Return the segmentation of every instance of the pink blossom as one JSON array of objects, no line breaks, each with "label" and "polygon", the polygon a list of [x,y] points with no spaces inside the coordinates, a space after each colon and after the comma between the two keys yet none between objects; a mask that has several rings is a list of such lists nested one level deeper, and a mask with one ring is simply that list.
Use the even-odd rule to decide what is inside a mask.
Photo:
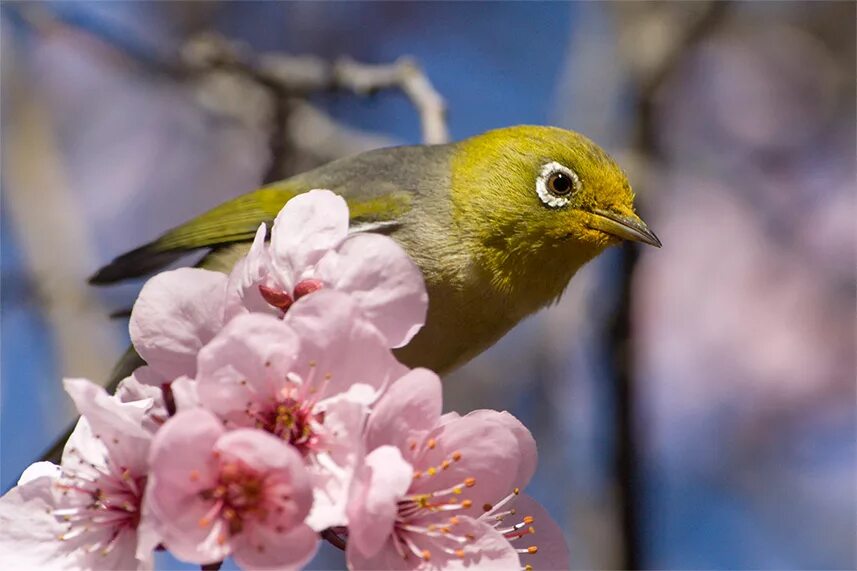
[{"label": "pink blossom", "polygon": [[349,215],[345,200],[329,191],[315,190],[295,197],[286,204],[274,222],[270,244],[266,242],[266,226],[262,223],[247,256],[238,262],[228,277],[220,273],[197,268],[183,268],[157,274],[145,284],[132,311],[129,327],[132,344],[151,369],[141,382],[159,386],[182,376],[193,378],[196,374],[196,355],[232,317],[249,312],[266,313],[287,319],[292,306],[320,290],[334,290],[346,293],[353,299],[360,311],[384,336],[388,347],[402,346],[412,338],[424,323],[427,307],[427,296],[420,270],[390,237],[366,233],[348,234]]},{"label": "pink blossom", "polygon": [[[463,417],[453,414],[441,415],[441,385],[434,373],[418,369],[391,386],[370,416],[365,435],[366,449],[370,451],[355,477],[348,507],[349,524],[348,559],[350,569],[410,569],[483,567],[509,569],[538,565],[545,569],[568,568],[568,557],[558,526],[540,509],[534,509],[530,499],[519,496],[517,484],[525,485],[536,468],[536,446],[528,430],[509,414],[480,410]],[[533,542],[536,516],[548,531],[538,536],[539,543]],[[518,512],[513,503],[534,512]]]},{"label": "pink blossom", "polygon": [[226,295],[227,277],[221,273],[195,268],[181,268],[158,274],[146,282],[133,307],[129,324],[130,337],[135,349],[150,367],[145,377],[139,378],[141,382],[158,386],[182,376],[194,377],[196,372],[196,356],[200,349],[217,334],[224,324],[224,312]]},{"label": "pink blossom", "polygon": [[249,254],[235,268],[230,276],[231,314],[245,310],[280,314],[287,311],[294,302],[320,289],[333,289],[345,292],[352,296],[364,314],[386,337],[391,347],[403,346],[413,337],[425,321],[427,298],[421,272],[402,249],[389,237],[368,233],[349,233],[349,214],[347,204],[343,198],[327,190],[314,190],[289,200],[277,216],[271,231],[270,245],[265,243],[266,225],[260,226]]},{"label": "pink blossom", "polygon": [[349,567],[353,569],[393,568],[397,569],[452,568],[478,565],[500,568],[519,568],[518,553],[501,534],[488,524],[478,520],[482,506],[511,488],[520,463],[517,439],[505,425],[486,418],[455,418],[441,424],[441,391],[439,379],[430,371],[417,369],[393,385],[380,401],[370,417],[365,436],[368,454],[354,479],[348,509],[350,530],[347,551]]},{"label": "pink blossom", "polygon": [[186,561],[204,564],[218,562],[231,554],[241,568],[268,569],[298,569],[314,555],[319,538],[304,522],[312,503],[310,477],[296,448],[262,431],[253,429],[226,430],[218,418],[201,408],[180,412],[168,421],[155,437],[151,454],[152,469],[147,494],[153,511],[163,523],[164,544],[178,557]]},{"label": "pink blossom", "polygon": [[265,314],[249,314],[235,317],[199,354],[196,388],[199,405],[217,414],[229,428],[254,427],[264,430],[293,445],[306,460],[313,475],[316,498],[309,524],[318,530],[345,523],[345,504],[352,474],[361,452],[361,434],[369,407],[382,389],[407,370],[394,359],[383,336],[364,317],[351,297],[337,291],[323,291],[294,306],[285,322]]},{"label": "pink blossom", "polygon": [[145,401],[150,403],[145,412],[142,419],[142,427],[147,431],[152,434],[164,424],[169,416],[163,396],[162,389],[156,386],[161,379],[149,366],[142,366],[135,370],[132,375],[122,380],[116,388],[115,398],[124,403]]},{"label": "pink blossom", "polygon": [[64,383],[82,416],[64,450],[61,467],[46,463],[35,464],[26,471],[18,485],[0,500],[0,548],[5,568],[39,567],[111,569],[150,568],[153,550],[160,540],[143,502],[148,466],[147,457],[152,435],[144,426],[144,420],[153,404],[151,398],[125,402],[109,395],[100,387],[83,379],[67,379]]}]

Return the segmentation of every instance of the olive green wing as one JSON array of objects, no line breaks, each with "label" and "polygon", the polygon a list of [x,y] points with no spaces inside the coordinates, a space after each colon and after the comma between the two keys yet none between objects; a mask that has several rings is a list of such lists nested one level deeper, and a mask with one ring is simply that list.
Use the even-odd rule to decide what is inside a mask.
[{"label": "olive green wing", "polygon": [[[260,224],[264,222],[270,225],[284,204],[296,195],[313,188],[303,177],[273,184],[225,203],[167,232],[152,242],[121,255],[95,273],[89,280],[91,284],[102,285],[149,274],[165,268],[188,252],[207,248],[213,250],[200,262],[202,267],[226,271],[246,250],[242,245],[252,240]],[[409,208],[410,198],[406,192],[391,192],[380,194],[355,193],[345,197],[349,205],[352,229],[381,231],[393,229],[398,216]]]},{"label": "olive green wing", "polygon": [[265,188],[244,195],[220,205],[197,217],[167,232],[152,242],[119,256],[95,273],[89,280],[91,284],[98,285],[107,284],[152,273],[167,266],[189,251],[244,241],[252,239],[261,222],[272,220],[283,204],[298,193],[286,186]]}]

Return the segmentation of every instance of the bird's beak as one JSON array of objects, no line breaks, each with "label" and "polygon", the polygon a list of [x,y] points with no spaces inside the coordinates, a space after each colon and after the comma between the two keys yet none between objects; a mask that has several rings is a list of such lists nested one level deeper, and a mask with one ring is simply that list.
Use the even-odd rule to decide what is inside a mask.
[{"label": "bird's beak", "polygon": [[589,222],[589,226],[594,229],[599,230],[617,237],[621,239],[643,243],[659,248],[663,245],[658,238],[647,226],[641,219],[633,215],[630,216],[622,215],[612,212],[600,210],[592,210],[593,217]]}]

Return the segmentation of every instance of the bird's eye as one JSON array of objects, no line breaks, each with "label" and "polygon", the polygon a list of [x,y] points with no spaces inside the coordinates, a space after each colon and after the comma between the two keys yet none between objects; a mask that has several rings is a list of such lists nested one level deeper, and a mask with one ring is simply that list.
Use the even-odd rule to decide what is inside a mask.
[{"label": "bird's eye", "polygon": [[570,193],[573,187],[571,179],[564,172],[554,172],[549,177],[547,183],[548,190],[554,194],[561,196]]},{"label": "bird's eye", "polygon": [[572,194],[580,188],[580,180],[574,171],[556,162],[552,162],[543,165],[536,183],[537,194],[543,203],[552,208],[559,208],[568,204]]}]

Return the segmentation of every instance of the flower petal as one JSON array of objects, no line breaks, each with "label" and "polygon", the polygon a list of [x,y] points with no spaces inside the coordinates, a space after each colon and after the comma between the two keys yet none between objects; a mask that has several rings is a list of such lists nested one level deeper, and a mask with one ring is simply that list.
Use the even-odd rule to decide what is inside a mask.
[{"label": "flower petal", "polygon": [[[165,384],[170,383],[173,379],[173,377],[168,378],[158,371],[147,365],[136,368],[132,374],[132,375],[136,381],[143,385],[147,385],[159,390]],[[119,398],[126,402],[140,399],[126,398]]]},{"label": "flower petal", "polygon": [[[162,377],[149,366],[140,366],[130,376],[122,380],[117,387],[115,394],[115,398],[124,403],[130,403],[147,401],[151,403],[144,415],[142,426],[145,431],[151,434],[156,432],[169,416],[163,396],[163,391],[162,387],[165,381]],[[176,381],[171,383],[174,393]],[[153,381],[153,378],[158,378],[158,381]]]},{"label": "flower petal", "polygon": [[45,461],[40,461],[32,464],[24,470],[19,479],[17,485],[20,486],[42,477],[46,477],[50,479],[55,479],[59,477],[61,473],[61,467],[51,462]]},{"label": "flower petal", "polygon": [[[394,569],[427,571],[440,569],[449,570],[481,569],[496,570],[515,570],[521,568],[521,561],[516,551],[502,535],[486,523],[464,516],[459,516],[449,535],[430,536],[425,534],[411,533],[409,537],[418,553],[428,553],[428,559],[418,557],[413,553],[407,553],[407,559],[403,558],[389,538],[380,550],[372,556],[367,557],[349,542],[346,553],[349,569],[360,570]],[[455,541],[451,536],[473,538],[463,543]]]},{"label": "flower petal", "polygon": [[322,437],[321,450],[316,453],[312,468],[314,500],[312,509],[307,519],[307,524],[314,529],[320,531],[329,527],[347,525],[346,508],[350,488],[355,469],[363,457],[362,444],[362,433],[368,408],[364,403],[352,400],[347,393],[322,402],[320,407],[324,414],[324,433]]},{"label": "flower petal", "polygon": [[151,562],[148,568],[153,568],[154,551],[163,540],[160,531],[161,526],[149,503],[144,500],[141,509],[141,518],[137,528],[137,535],[136,558],[142,562],[146,563]]},{"label": "flower petal", "polygon": [[350,236],[337,249],[324,257],[318,264],[317,276],[332,288],[349,293],[374,325],[386,336],[391,347],[399,347],[405,345],[425,323],[428,299],[421,271],[396,242],[387,236],[366,233]]},{"label": "flower petal", "polygon": [[160,386],[168,381],[157,374],[151,367],[145,366],[141,366],[134,370],[132,374],[121,381],[117,387],[114,395],[122,402],[131,402],[151,399],[154,401],[162,397]]},{"label": "flower petal", "polygon": [[68,557],[61,552],[62,543],[56,539],[63,530],[52,513],[55,505],[52,489],[54,478],[44,475],[30,480],[13,488],[0,498],[0,569],[68,569],[78,558]]},{"label": "flower petal", "polygon": [[518,441],[519,455],[520,461],[517,474],[513,481],[514,486],[523,489],[528,484],[536,470],[538,460],[537,455],[537,445],[531,433],[516,417],[505,411],[500,412],[486,409],[473,411],[467,417],[486,419],[501,423],[509,429]]},{"label": "flower petal", "polygon": [[129,326],[132,343],[139,354],[150,366],[170,380],[183,375],[194,377],[196,370],[196,354],[223,326],[227,277],[221,273],[195,268],[181,268],[157,274],[145,284],[132,310]]},{"label": "flower petal", "polygon": [[[145,474],[147,467],[148,448],[151,441],[151,433],[143,428],[144,417],[153,404],[151,399],[129,402],[122,402],[117,398],[108,394],[103,387],[84,379],[64,379],[63,383],[66,390],[73,400],[80,414],[87,420],[95,437],[100,439],[113,461],[137,474]],[[80,446],[79,439],[74,439]]]},{"label": "flower petal", "polygon": [[202,405],[221,416],[237,413],[243,414],[248,402],[260,402],[267,405],[270,399],[276,396],[286,381],[286,375],[292,370],[294,361],[299,351],[300,341],[296,333],[280,320],[269,315],[254,313],[236,317],[207,345],[199,352],[197,382],[197,392]]},{"label": "flower petal", "polygon": [[153,505],[159,512],[163,509],[169,512],[175,509],[172,503],[173,494],[194,494],[214,481],[217,467],[212,451],[216,442],[225,431],[220,421],[208,411],[197,408],[178,413],[168,421],[154,437],[150,457],[151,475],[156,481],[156,485],[152,492]]},{"label": "flower petal", "polygon": [[165,545],[179,558],[196,563],[207,563],[217,561],[228,555],[228,546],[216,540],[223,531],[217,522],[207,526],[200,524],[202,518],[209,511],[211,502],[203,500],[199,495],[200,491],[213,487],[217,477],[218,464],[213,453],[213,447],[225,430],[218,419],[208,411],[197,408],[178,413],[167,422],[155,436],[152,445],[150,460],[151,468],[145,497],[153,513],[162,524]]},{"label": "flower petal", "polygon": [[171,383],[170,387],[172,391],[177,410],[180,411],[198,407],[200,406],[198,391],[198,381],[186,377],[180,377]]},{"label": "flower petal", "polygon": [[379,401],[370,415],[365,435],[366,449],[370,451],[382,445],[394,445],[401,451],[406,460],[412,461],[415,453],[409,448],[412,441],[421,440],[423,435],[435,427],[441,415],[442,405],[442,391],[440,379],[429,369],[414,369],[393,383]]},{"label": "flower petal", "polygon": [[281,282],[290,292],[308,269],[316,264],[326,252],[336,247],[348,235],[349,215],[347,204],[343,198],[327,190],[312,190],[290,199],[275,219],[271,237],[271,256],[273,265]]},{"label": "flower petal", "polygon": [[89,422],[85,417],[81,417],[76,424],[63,450],[61,465],[64,470],[73,472],[91,473],[93,466],[102,467],[106,465],[108,452],[103,442],[95,436]]},{"label": "flower petal", "polygon": [[319,535],[306,525],[302,524],[285,533],[279,533],[268,527],[253,529],[235,536],[232,541],[234,547],[233,556],[238,566],[243,569],[275,569],[285,571],[301,569],[315,554],[319,545]]},{"label": "flower petal", "polygon": [[267,229],[266,224],[262,223],[257,231],[250,249],[246,256],[240,259],[235,265],[229,275],[227,290],[227,298],[225,314],[227,321],[243,313],[250,312],[268,313],[272,315],[278,315],[278,310],[265,301],[259,290],[259,285],[269,285],[273,284],[271,260],[268,246],[266,242]]},{"label": "flower petal", "polygon": [[[428,434],[426,439],[417,446],[415,452],[420,460],[414,462],[415,469],[424,472],[434,468],[438,472],[432,476],[415,480],[410,493],[424,493],[459,486],[470,478],[474,478],[474,485],[465,488],[461,498],[471,500],[474,506],[462,514],[476,516],[482,514],[483,506],[490,505],[507,495],[514,486],[514,479],[518,474],[519,454],[517,438],[502,423],[483,418],[466,416],[446,423]],[[442,470],[445,461],[450,463]]]},{"label": "flower petal", "polygon": [[392,380],[402,375],[407,369],[397,361],[387,346],[387,341],[362,314],[354,301],[347,294],[331,290],[321,290],[302,298],[290,308],[284,320],[300,337],[301,349],[295,370],[305,381],[312,380],[319,399],[348,390],[353,384],[362,383],[379,390]]},{"label": "flower petal", "polygon": [[[476,569],[520,569],[522,566],[517,552],[500,533],[487,524],[465,517],[460,517],[460,523],[453,528],[455,534],[475,537],[475,540],[466,543],[463,547],[464,557],[449,555],[439,548],[433,548],[430,543],[427,548],[432,554],[432,560],[433,566],[439,566],[440,562],[435,563],[435,559],[445,558],[442,565],[444,569],[453,570]],[[434,543],[439,547],[455,548],[442,538],[437,538]]]},{"label": "flower petal", "polygon": [[116,543],[108,553],[97,551],[86,553],[82,558],[80,566],[73,568],[97,571],[104,571],[142,569],[152,569],[154,561],[152,555],[139,562],[137,558],[137,533],[125,528],[116,538]]},{"label": "flower petal", "polygon": [[398,508],[397,501],[408,491],[413,475],[413,467],[404,460],[398,449],[392,446],[381,446],[366,456],[364,462],[355,475],[348,507],[349,533],[348,549],[354,548],[365,557],[372,557],[382,548],[391,535]]},{"label": "flower petal", "polygon": [[[443,564],[444,569],[454,570],[473,569],[521,569],[521,563],[517,552],[500,533],[488,525],[467,517],[462,517],[460,523],[454,527],[454,532],[458,535],[476,537],[473,541],[469,542],[463,546],[464,556],[446,555],[446,559]],[[446,554],[441,549],[429,547],[433,559],[442,557]],[[453,547],[441,538],[434,541],[440,547]]]},{"label": "flower petal", "polygon": [[516,510],[518,519],[529,516],[534,519],[532,528],[536,532],[513,541],[513,545],[519,548],[526,548],[530,546],[537,546],[537,552],[533,554],[524,554],[520,556],[522,565],[531,565],[534,571],[546,571],[551,570],[570,569],[570,555],[562,530],[539,502],[525,494],[521,494],[515,498],[510,506]]},{"label": "flower petal", "polygon": [[148,434],[142,430],[141,426],[145,413],[152,404],[152,399],[147,399],[124,402],[114,396],[108,394],[104,388],[86,379],[65,378],[63,382],[64,388],[74,402],[79,413],[87,418],[92,426],[94,431],[108,433],[117,432],[140,438],[147,438]]}]

